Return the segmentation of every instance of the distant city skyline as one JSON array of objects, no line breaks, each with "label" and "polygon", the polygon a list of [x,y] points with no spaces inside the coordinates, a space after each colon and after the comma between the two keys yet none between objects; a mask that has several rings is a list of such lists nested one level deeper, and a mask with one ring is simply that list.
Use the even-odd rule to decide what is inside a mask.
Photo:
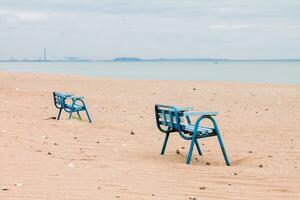
[{"label": "distant city skyline", "polygon": [[296,0],[279,1],[273,0],[268,1],[248,0],[241,1],[237,0],[225,1],[221,0],[207,1],[199,1],[195,0],[183,1],[176,0],[172,1],[160,0],[149,1],[131,0],[78,0],[74,1],[68,0],[28,0],[24,1],[14,0],[2,0],[0,10],[0,60],[19,59],[40,59],[48,60],[63,59],[67,57],[79,57],[83,59],[112,59],[116,57],[135,57],[148,59],[153,58],[214,58],[237,59],[291,59],[300,57],[300,1]]}]

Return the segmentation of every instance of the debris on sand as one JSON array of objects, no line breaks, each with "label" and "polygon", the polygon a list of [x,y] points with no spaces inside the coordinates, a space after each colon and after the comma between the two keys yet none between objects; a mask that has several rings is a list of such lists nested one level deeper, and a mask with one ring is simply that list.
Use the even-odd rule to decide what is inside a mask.
[{"label": "debris on sand", "polygon": [[46,120],[55,120],[57,118],[55,117],[50,117],[48,118],[44,119]]},{"label": "debris on sand", "polygon": [[4,191],[8,191],[9,189],[5,186],[1,186],[1,190]]},{"label": "debris on sand", "polygon": [[204,186],[199,187],[200,190],[205,190],[207,188]]},{"label": "debris on sand", "polygon": [[259,168],[262,168],[264,166],[261,164],[260,163]]},{"label": "debris on sand", "polygon": [[176,153],[177,154],[181,154],[179,150],[177,148]]},{"label": "debris on sand", "polygon": [[130,134],[132,135],[136,135],[135,134],[132,130]]},{"label": "debris on sand", "polygon": [[236,172],[231,172],[231,175],[235,176],[238,175]]},{"label": "debris on sand", "polygon": [[75,166],[72,162],[67,165],[70,167],[75,167]]},{"label": "debris on sand", "polygon": [[17,187],[20,187],[24,184],[20,183],[15,183],[14,185]]}]

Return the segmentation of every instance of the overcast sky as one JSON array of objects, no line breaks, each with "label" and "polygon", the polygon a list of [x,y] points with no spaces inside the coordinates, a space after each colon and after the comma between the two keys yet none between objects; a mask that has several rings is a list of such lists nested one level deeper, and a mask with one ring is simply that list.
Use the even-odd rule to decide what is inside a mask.
[{"label": "overcast sky", "polygon": [[154,58],[165,57],[180,58],[185,57],[196,58],[207,57],[230,58],[300,58],[300,0],[212,0],[208,1],[190,0],[82,0],[0,0],[0,59],[8,59],[13,56],[18,59],[25,58],[35,59],[43,56],[43,48],[46,47],[48,52],[48,58],[53,59],[63,58],[65,56],[78,56],[82,58],[99,59],[118,57],[133,57]]}]

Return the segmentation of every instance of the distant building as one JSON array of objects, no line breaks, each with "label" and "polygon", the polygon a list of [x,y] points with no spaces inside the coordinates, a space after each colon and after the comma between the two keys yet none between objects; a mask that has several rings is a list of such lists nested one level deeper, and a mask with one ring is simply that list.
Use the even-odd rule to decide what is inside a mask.
[{"label": "distant building", "polygon": [[48,60],[47,59],[47,51],[45,47],[44,49],[44,61]]}]

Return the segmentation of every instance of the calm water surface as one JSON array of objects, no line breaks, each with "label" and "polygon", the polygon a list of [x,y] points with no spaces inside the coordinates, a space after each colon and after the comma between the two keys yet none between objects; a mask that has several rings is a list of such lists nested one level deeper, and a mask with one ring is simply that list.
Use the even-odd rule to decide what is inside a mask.
[{"label": "calm water surface", "polygon": [[232,81],[253,82],[276,83],[300,83],[300,61],[274,61],[256,62],[236,61],[206,62],[202,61],[200,62],[18,62],[14,63],[10,62],[0,62],[0,70],[19,72],[31,72],[48,73],[74,75],[79,75],[96,77],[120,79],[160,80],[197,80],[220,81]]}]

